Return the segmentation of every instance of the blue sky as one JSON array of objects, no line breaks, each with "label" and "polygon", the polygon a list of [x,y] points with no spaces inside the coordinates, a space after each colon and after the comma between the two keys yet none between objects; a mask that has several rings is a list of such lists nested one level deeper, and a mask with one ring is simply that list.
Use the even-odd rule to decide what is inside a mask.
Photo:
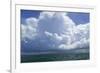
[{"label": "blue sky", "polygon": [[[68,16],[77,24],[84,24],[89,22],[89,15],[90,17],[89,13],[79,12],[67,12]],[[33,17],[38,18],[40,13],[41,12],[43,11],[31,10],[21,10],[21,23],[25,24],[23,23],[25,23],[25,19],[30,18],[28,17]]]},{"label": "blue sky", "polygon": [[68,15],[76,24],[84,24],[89,22],[89,13],[85,13],[73,12],[69,12]]},{"label": "blue sky", "polygon": [[21,23],[25,23],[25,19],[30,18],[28,17],[33,17],[38,18],[41,11],[38,11],[34,10],[36,11],[32,10],[21,10]]}]

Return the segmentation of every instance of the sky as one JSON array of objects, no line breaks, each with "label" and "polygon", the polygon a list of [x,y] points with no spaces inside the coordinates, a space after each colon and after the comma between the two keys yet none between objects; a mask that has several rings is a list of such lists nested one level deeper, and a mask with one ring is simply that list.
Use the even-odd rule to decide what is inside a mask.
[{"label": "sky", "polygon": [[[77,24],[82,24],[90,22],[89,21],[89,13],[85,13],[83,12],[84,13],[80,12],[67,12],[69,17]],[[24,20],[30,17],[33,17],[38,18],[41,11],[42,13],[42,11],[37,10],[39,11],[35,10],[36,11],[32,10],[21,10],[21,23],[24,23]]]},{"label": "sky", "polygon": [[53,11],[53,12],[48,11],[44,11],[28,10],[21,10],[21,17],[20,15],[21,19],[21,50],[24,51],[34,51],[51,50],[53,49],[58,50],[56,49],[64,50],[62,49],[67,50],[81,48],[89,47],[89,25],[90,27],[89,21],[90,23],[89,18],[90,20],[89,15],[89,13],[79,12],[57,12]]}]

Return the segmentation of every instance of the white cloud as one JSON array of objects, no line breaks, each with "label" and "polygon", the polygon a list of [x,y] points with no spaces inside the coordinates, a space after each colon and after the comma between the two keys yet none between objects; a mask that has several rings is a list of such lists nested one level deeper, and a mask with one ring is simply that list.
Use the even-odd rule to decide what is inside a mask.
[{"label": "white cloud", "polygon": [[49,36],[52,37],[54,35],[52,33],[45,31],[45,33],[44,31],[45,35],[49,37]]},{"label": "white cloud", "polygon": [[27,19],[26,20],[26,24],[32,26],[30,27],[36,28],[38,23],[38,20],[36,19],[37,18],[31,17]]},{"label": "white cloud", "polygon": [[37,22],[38,22],[36,18],[32,17],[34,18],[30,18],[26,19],[26,24],[21,24],[21,28],[22,32],[21,31],[22,35],[22,40],[25,40],[26,38],[29,39],[34,39],[34,37],[35,37],[37,33],[36,34],[37,30],[37,24],[38,26]]},{"label": "white cloud", "polygon": [[[66,15],[66,13],[62,12],[41,12],[39,18],[37,19],[33,17],[31,18],[26,19],[26,25],[24,24],[21,25],[22,31],[22,41],[23,39],[25,40],[27,38],[34,41],[35,39],[37,43],[37,45],[42,45],[42,47],[56,48],[57,50],[57,48],[60,49],[70,49],[81,48],[88,47],[89,45],[89,23],[85,24],[81,24],[77,25],[73,22],[71,18]],[[33,45],[35,46],[34,43]]]}]

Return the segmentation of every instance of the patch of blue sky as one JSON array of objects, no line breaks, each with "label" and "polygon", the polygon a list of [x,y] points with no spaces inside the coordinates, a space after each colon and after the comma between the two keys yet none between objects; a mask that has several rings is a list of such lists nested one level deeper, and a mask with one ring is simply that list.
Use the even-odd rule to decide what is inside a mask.
[{"label": "patch of blue sky", "polygon": [[20,13],[21,19],[21,24],[25,24],[25,19],[32,17],[38,18],[40,14],[41,11],[33,10],[21,10],[21,15]]},{"label": "patch of blue sky", "polygon": [[91,22],[90,21],[89,18],[90,20],[90,13],[78,12],[68,12],[68,16],[77,24],[83,24]]}]

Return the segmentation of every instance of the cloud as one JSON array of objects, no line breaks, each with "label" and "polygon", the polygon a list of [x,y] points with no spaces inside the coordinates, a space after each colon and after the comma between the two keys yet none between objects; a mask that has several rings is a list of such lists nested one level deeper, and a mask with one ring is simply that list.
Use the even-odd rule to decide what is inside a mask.
[{"label": "cloud", "polygon": [[[89,46],[89,23],[85,24],[80,24],[76,25],[70,17],[68,17],[66,13],[62,12],[41,12],[39,17],[37,19],[33,17],[29,18],[26,19],[26,24],[21,24],[22,35],[21,33],[21,35],[22,41],[27,42],[30,42],[31,40],[31,47],[29,48],[34,48],[35,46],[35,48],[40,46],[41,50],[42,48],[45,49],[49,48],[54,49],[69,49],[84,48]],[[30,44],[26,44],[29,45],[30,47]],[[27,40],[28,38],[28,41]]]},{"label": "cloud", "polygon": [[25,39],[23,40],[28,39],[34,39],[34,37],[35,37],[37,33],[36,34],[38,23],[38,22],[36,18],[29,18],[27,19],[26,20],[26,26],[25,24],[21,24],[21,32],[22,30],[21,34],[22,33],[21,37],[22,35],[22,40]]}]

